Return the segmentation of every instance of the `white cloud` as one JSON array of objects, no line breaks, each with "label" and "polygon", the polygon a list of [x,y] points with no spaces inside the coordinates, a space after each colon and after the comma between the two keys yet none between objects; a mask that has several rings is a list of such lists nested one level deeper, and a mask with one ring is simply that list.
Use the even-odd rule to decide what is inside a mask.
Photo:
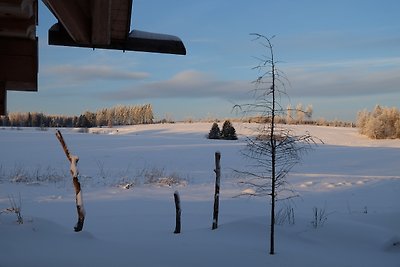
[{"label": "white cloud", "polygon": [[110,93],[104,94],[102,98],[113,100],[121,100],[147,98],[171,98],[175,97],[194,98],[202,98],[217,97],[227,99],[237,99],[246,96],[246,93],[251,90],[251,83],[248,81],[225,81],[219,80],[209,74],[191,70],[178,73],[169,79],[164,81],[153,82],[134,86]]},{"label": "white cloud", "polygon": [[83,66],[75,65],[55,65],[57,66],[48,67],[44,69],[43,74],[49,76],[56,76],[62,79],[68,78],[69,80],[78,81],[109,80],[140,80],[149,77],[149,74],[145,72],[140,72],[128,71],[109,66],[101,65],[81,65]]},{"label": "white cloud", "polygon": [[285,71],[291,83],[291,87],[288,91],[289,95],[293,96],[312,97],[324,97],[361,96],[394,93],[400,93],[400,76],[398,75],[400,71],[400,58],[382,58],[380,59],[356,60],[352,61],[318,62],[293,65],[289,66]]}]

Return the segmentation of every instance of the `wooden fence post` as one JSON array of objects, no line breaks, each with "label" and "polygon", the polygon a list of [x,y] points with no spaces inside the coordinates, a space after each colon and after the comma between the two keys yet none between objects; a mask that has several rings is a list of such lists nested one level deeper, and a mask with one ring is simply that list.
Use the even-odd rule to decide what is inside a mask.
[{"label": "wooden fence post", "polygon": [[218,220],[219,206],[219,202],[220,182],[220,176],[221,172],[220,167],[220,163],[221,153],[219,152],[215,152],[215,166],[216,166],[214,171],[216,174],[215,190],[214,199],[213,221],[212,226],[212,230],[217,229],[218,227]]},{"label": "wooden fence post", "polygon": [[181,214],[180,197],[178,191],[175,191],[174,196],[175,205],[176,211],[176,224],[174,234],[179,234],[181,231]]},{"label": "wooden fence post", "polygon": [[85,216],[85,211],[83,205],[83,201],[80,183],[78,179],[79,172],[77,166],[77,164],[79,160],[78,156],[72,155],[70,153],[65,142],[61,133],[58,129],[56,135],[57,138],[61,144],[66,156],[70,163],[70,172],[73,179],[73,183],[76,195],[76,204],[78,216],[78,221],[74,228],[75,231],[78,232],[82,230],[83,228]]}]

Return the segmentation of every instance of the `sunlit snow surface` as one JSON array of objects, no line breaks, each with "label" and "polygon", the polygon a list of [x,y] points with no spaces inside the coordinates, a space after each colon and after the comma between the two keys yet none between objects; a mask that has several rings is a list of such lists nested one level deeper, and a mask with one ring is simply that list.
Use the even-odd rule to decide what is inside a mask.
[{"label": "sunlit snow surface", "polygon": [[[238,141],[209,140],[205,138],[212,123],[168,124],[92,129],[86,134],[70,129],[60,129],[71,152],[79,157],[80,180],[87,214],[83,232],[75,233],[73,229],[77,219],[74,190],[69,172],[69,164],[55,135],[55,129],[46,130],[0,128],[0,211],[10,207],[9,196],[22,199],[23,225],[18,225],[14,214],[0,213],[0,266],[246,266],[400,266],[400,140],[370,140],[359,135],[356,129],[344,128],[292,126],[297,133],[307,131],[325,141],[304,156],[303,162],[294,168],[287,179],[299,197],[278,203],[278,210],[285,210],[288,206],[294,209],[294,226],[286,223],[276,226],[276,256],[268,255],[269,200],[265,198],[236,197],[247,189],[237,185],[241,178],[235,171],[246,168],[250,162],[242,157],[240,151],[245,145],[245,136],[253,133],[254,125],[234,124],[239,137]],[[220,150],[222,173],[220,199],[219,228],[211,232],[215,173],[214,154]],[[184,179],[185,183],[174,186],[147,184],[138,177],[153,170]],[[173,195],[175,189],[179,191],[182,203],[182,234],[174,235],[175,211]],[[314,208],[325,211],[327,221],[315,230],[312,225]],[[29,174],[29,181],[9,182],[25,175]],[[35,172],[40,179],[33,179]]]}]

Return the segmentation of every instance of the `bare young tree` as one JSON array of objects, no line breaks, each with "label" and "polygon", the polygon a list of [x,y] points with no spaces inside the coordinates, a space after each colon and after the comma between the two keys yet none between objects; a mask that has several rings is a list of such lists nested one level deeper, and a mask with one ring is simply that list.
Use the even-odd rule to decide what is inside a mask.
[{"label": "bare young tree", "polygon": [[300,124],[304,122],[305,112],[303,111],[303,107],[302,103],[298,103],[296,106],[296,118],[298,123]]},{"label": "bare young tree", "polygon": [[305,111],[306,118],[309,120],[313,119],[312,118],[313,112],[313,107],[312,105],[308,105]]},{"label": "bare young tree", "polygon": [[273,46],[270,38],[260,34],[254,34],[255,40],[259,42],[267,52],[267,56],[257,58],[259,64],[252,69],[258,71],[258,77],[254,82],[255,87],[254,92],[254,103],[241,105],[238,105],[244,113],[263,117],[265,123],[260,123],[255,136],[247,138],[247,146],[241,153],[252,162],[249,166],[249,171],[238,171],[247,178],[243,182],[243,184],[252,188],[252,190],[245,190],[247,195],[262,196],[270,196],[270,254],[275,254],[275,209],[276,201],[280,199],[287,199],[295,195],[293,191],[288,186],[286,179],[287,175],[294,165],[300,161],[303,154],[306,150],[310,149],[315,142],[310,134],[296,135],[290,130],[276,123],[277,117],[285,117],[287,110],[281,106],[280,101],[285,94],[285,83],[289,82],[284,73],[276,68],[277,61],[275,60]]}]

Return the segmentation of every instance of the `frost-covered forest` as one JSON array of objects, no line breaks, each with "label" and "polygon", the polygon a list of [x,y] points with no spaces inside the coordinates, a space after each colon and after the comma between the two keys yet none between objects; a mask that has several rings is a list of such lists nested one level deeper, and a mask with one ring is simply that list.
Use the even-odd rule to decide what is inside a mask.
[{"label": "frost-covered forest", "polygon": [[106,126],[111,127],[115,125],[132,125],[153,123],[154,118],[153,113],[153,107],[149,104],[143,104],[145,105],[129,106],[124,106],[120,105],[110,108],[103,108],[93,112],[87,111],[78,116],[54,115],[48,115],[38,112],[12,112],[5,116],[0,116],[0,126],[25,127],[81,127],[85,128]]},{"label": "frost-covered forest", "polygon": [[400,111],[395,107],[382,107],[378,105],[371,111],[364,110],[359,112],[357,118],[357,125],[360,133],[374,139],[391,139],[400,138]]}]

